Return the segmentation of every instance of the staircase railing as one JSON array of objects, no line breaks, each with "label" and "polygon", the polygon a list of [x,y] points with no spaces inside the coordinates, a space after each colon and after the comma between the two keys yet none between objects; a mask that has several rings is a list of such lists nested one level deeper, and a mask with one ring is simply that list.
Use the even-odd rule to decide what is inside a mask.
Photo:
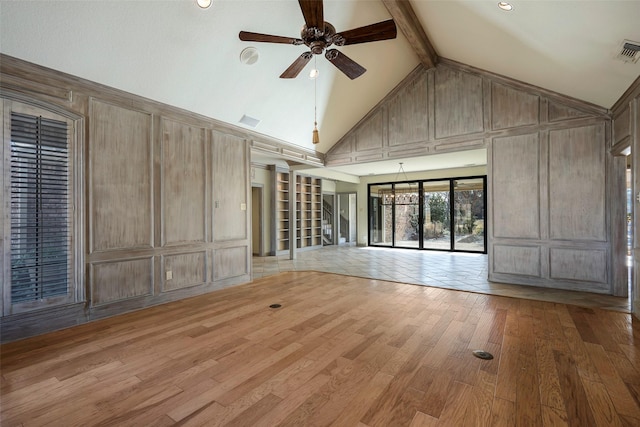
[{"label": "staircase railing", "polygon": [[323,200],[322,226],[323,239],[324,243],[329,244],[333,243],[333,210],[331,205],[327,201]]}]

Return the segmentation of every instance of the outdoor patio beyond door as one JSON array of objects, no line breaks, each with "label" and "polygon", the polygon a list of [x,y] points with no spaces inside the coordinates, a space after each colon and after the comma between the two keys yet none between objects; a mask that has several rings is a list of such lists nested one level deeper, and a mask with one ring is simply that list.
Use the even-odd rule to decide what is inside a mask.
[{"label": "outdoor patio beyond door", "polygon": [[486,253],[485,221],[486,201],[486,176],[436,180],[369,184],[369,245],[374,246]]}]

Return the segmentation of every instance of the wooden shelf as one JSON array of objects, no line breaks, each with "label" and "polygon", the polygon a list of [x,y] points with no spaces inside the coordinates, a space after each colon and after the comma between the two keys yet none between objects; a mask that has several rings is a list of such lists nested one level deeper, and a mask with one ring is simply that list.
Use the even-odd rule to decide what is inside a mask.
[{"label": "wooden shelf", "polygon": [[289,189],[290,191],[289,173],[287,170],[275,168],[274,171],[273,199],[274,203],[274,213],[272,239],[272,256],[280,252],[289,250]]},{"label": "wooden shelf", "polygon": [[[297,248],[311,249],[322,246],[321,222],[322,212],[322,179],[305,175],[296,175],[295,183],[289,182],[290,175],[288,170],[277,168],[273,168],[274,174],[273,197],[275,213],[274,214],[272,238],[273,256],[289,250],[290,238],[289,232],[292,225],[289,217],[290,197],[293,196],[294,207],[296,212],[296,221],[295,225],[296,235],[295,243]],[[295,195],[290,194],[295,188]]]}]

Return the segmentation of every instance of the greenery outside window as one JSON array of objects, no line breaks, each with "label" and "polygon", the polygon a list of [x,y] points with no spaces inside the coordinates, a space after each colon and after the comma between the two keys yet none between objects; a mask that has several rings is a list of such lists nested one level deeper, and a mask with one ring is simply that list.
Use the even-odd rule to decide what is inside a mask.
[{"label": "greenery outside window", "polygon": [[476,176],[431,180],[369,184],[369,245],[403,248],[486,253],[487,247],[485,228],[486,196],[486,176]]}]

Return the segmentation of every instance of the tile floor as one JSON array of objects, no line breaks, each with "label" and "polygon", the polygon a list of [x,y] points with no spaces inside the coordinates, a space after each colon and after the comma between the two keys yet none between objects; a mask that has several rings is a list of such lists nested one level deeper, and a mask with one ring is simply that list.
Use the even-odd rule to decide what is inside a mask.
[{"label": "tile floor", "polygon": [[326,246],[320,249],[298,252],[296,260],[290,260],[288,255],[284,256],[253,257],[253,279],[288,271],[296,271],[311,270],[420,285],[424,285],[489,294],[571,304],[588,307],[595,307],[624,312],[630,312],[630,303],[628,298],[623,298],[584,292],[568,291],[527,286],[488,282],[487,255],[477,254],[420,251],[414,250],[371,247],[342,246]]}]

